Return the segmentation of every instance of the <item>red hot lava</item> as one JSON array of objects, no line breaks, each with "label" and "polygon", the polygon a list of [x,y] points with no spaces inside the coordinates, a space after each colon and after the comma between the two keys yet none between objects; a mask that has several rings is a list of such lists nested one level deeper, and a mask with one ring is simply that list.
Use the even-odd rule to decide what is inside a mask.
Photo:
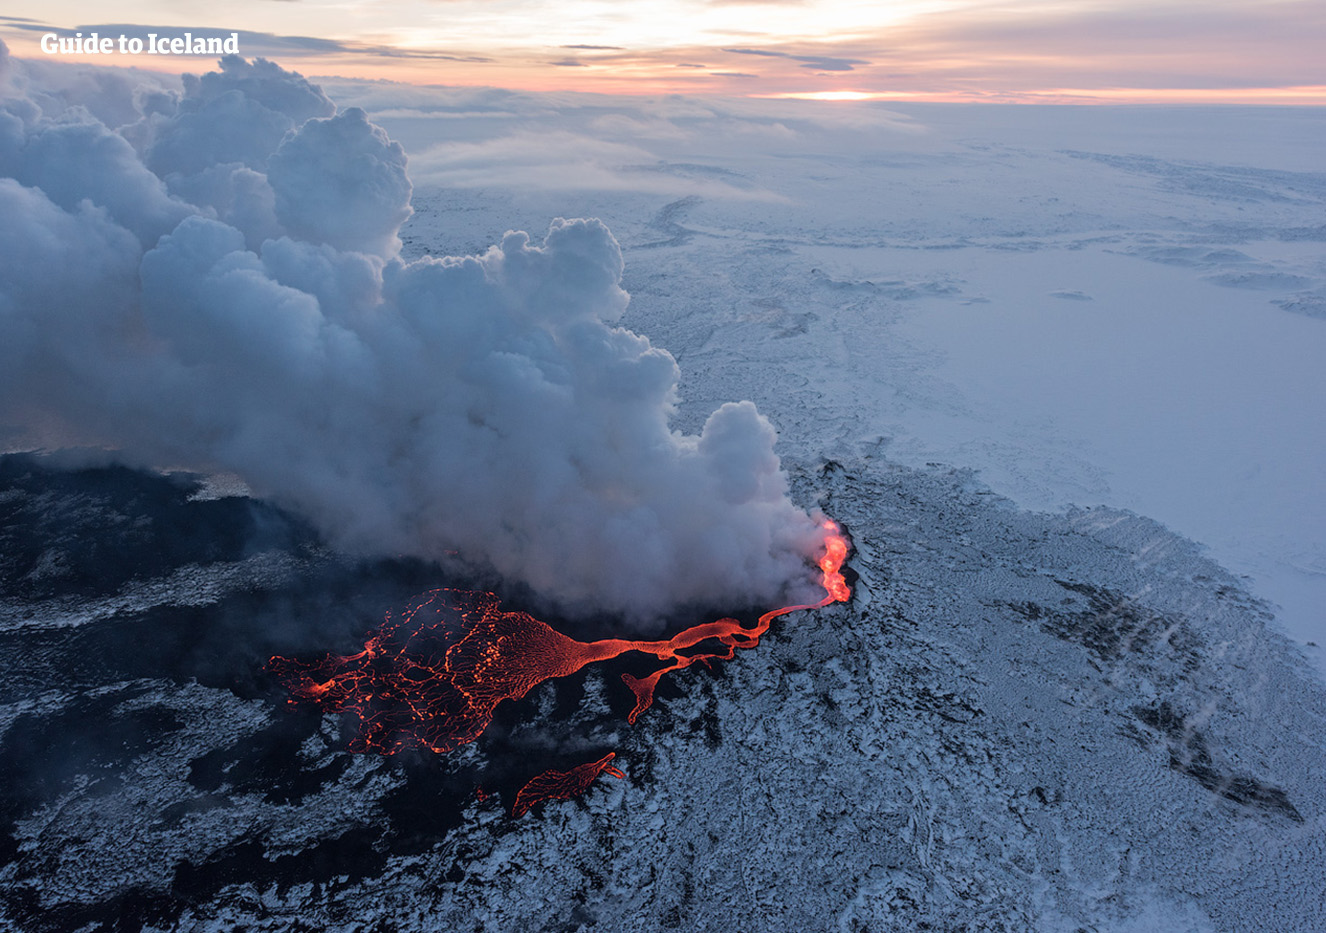
[{"label": "red hot lava", "polygon": [[[651,705],[655,688],[663,675],[709,659],[731,659],[738,648],[754,648],[774,618],[797,610],[818,608],[851,597],[841,569],[849,548],[836,523],[825,521],[825,553],[819,563],[825,595],[818,603],[785,607],[767,612],[749,629],[731,617],[694,626],[664,641],[613,639],[583,642],[567,637],[526,613],[502,611],[494,594],[440,588],[422,595],[399,614],[390,614],[358,654],[311,661],[272,657],[268,665],[294,696],[290,702],[311,701],[327,712],[350,711],[360,719],[360,731],[349,748],[388,754],[419,746],[441,754],[478,738],[490,722],[499,702],[519,699],[545,680],[571,675],[587,665],[634,651],[653,655],[664,664],[646,677],[621,676],[637,700],[628,718],[631,724]],[[605,770],[623,776],[608,764],[613,755],[566,772],[544,771],[516,795],[521,813],[538,800],[580,794]],[[684,654],[711,639],[723,648]]]},{"label": "red hot lava", "polygon": [[610,764],[616,754],[611,752],[599,760],[582,764],[567,771],[547,770],[533,778],[518,791],[512,809],[512,816],[519,817],[529,810],[534,804],[552,799],[569,799],[583,794],[603,772],[618,778],[624,778],[626,774]]}]

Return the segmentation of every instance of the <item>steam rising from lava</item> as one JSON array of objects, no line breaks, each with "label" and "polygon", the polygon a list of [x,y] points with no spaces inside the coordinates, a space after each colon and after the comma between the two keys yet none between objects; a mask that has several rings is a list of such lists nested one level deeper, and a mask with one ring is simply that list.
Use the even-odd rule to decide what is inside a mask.
[{"label": "steam rising from lava", "polygon": [[541,241],[509,232],[483,255],[402,262],[398,230],[411,211],[405,153],[357,108],[339,112],[319,88],[269,62],[225,58],[220,71],[184,80],[183,91],[135,84],[120,71],[79,73],[12,59],[0,48],[0,424],[27,443],[103,445],[131,462],[234,471],[255,491],[303,514],[341,546],[364,552],[438,558],[451,549],[525,583],[569,612],[608,610],[643,623],[685,603],[815,599],[802,568],[823,542],[823,530],[789,501],[770,426],[749,401],[721,405],[695,437],[670,430],[679,374],[672,356],[615,323],[626,308],[620,248],[597,220],[555,220]]},{"label": "steam rising from lava", "polygon": [[[356,655],[328,655],[316,661],[273,656],[267,666],[288,687],[296,701],[312,701],[328,712],[352,711],[359,721],[359,732],[350,749],[388,754],[417,746],[442,754],[480,737],[501,702],[523,698],[540,682],[571,675],[588,665],[636,652],[655,656],[659,664],[642,678],[624,672],[622,680],[637,699],[628,719],[632,724],[652,704],[655,688],[664,675],[713,659],[731,660],[738,649],[756,648],[774,619],[799,610],[819,608],[850,599],[850,590],[841,571],[849,547],[835,522],[824,521],[825,551],[819,561],[822,598],[811,604],[786,606],[765,612],[751,628],[730,617],[692,626],[663,641],[610,638],[587,643],[574,640],[524,612],[503,611],[495,594],[441,589],[418,596],[402,613],[390,614]],[[592,783],[598,769],[585,779]]]},{"label": "steam rising from lava", "polygon": [[[272,656],[267,666],[292,693],[291,703],[310,701],[326,712],[350,711],[358,719],[359,729],[350,749],[388,754],[419,746],[441,754],[478,739],[503,701],[521,699],[543,681],[573,674],[584,666],[634,652],[653,655],[660,664],[647,676],[620,675],[637,700],[627,719],[632,723],[650,706],[660,677],[699,662],[733,658],[737,650],[756,647],[774,619],[799,610],[814,609],[849,600],[851,593],[842,571],[849,545],[835,522],[824,521],[825,547],[819,561],[823,597],[814,604],[781,607],[762,614],[752,628],[730,618],[692,626],[663,641],[610,639],[586,643],[567,637],[526,613],[504,611],[494,594],[441,589],[419,596],[401,614],[389,614],[358,654],[309,660]],[[541,801],[574,797],[584,793],[605,772],[622,779],[625,773],[611,765],[615,752],[564,771],[548,768],[521,786],[511,808],[516,818]],[[476,793],[481,802],[489,796],[480,785]]]}]

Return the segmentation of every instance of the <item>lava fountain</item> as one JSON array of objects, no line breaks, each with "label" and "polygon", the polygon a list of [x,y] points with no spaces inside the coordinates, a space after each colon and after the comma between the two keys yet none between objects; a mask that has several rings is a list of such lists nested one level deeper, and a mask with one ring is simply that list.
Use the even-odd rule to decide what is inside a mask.
[{"label": "lava fountain", "polygon": [[[651,704],[660,677],[700,661],[733,658],[738,648],[754,648],[775,618],[799,610],[819,608],[851,597],[841,569],[848,552],[848,541],[834,522],[823,522],[825,552],[819,562],[825,596],[817,603],[784,607],[766,612],[749,629],[732,617],[693,626],[664,641],[606,639],[583,643],[564,635],[526,613],[503,611],[495,594],[451,589],[435,589],[416,598],[401,613],[389,614],[358,654],[309,661],[273,656],[267,665],[293,695],[289,702],[313,701],[325,712],[351,711],[359,720],[359,730],[349,749],[390,754],[413,747],[444,753],[479,738],[503,700],[518,700],[543,681],[571,675],[587,665],[635,651],[655,656],[662,665],[644,677],[621,675],[636,700],[628,719],[632,724]],[[547,771],[533,778],[517,795],[512,815],[520,815],[542,799],[573,797],[584,792],[603,771],[622,777],[609,756],[565,772]],[[704,642],[722,646],[707,651]]]}]

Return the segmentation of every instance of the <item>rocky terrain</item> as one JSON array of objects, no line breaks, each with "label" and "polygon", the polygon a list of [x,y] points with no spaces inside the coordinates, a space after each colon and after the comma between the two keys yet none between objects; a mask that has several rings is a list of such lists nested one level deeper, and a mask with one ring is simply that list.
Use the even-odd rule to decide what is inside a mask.
[{"label": "rocky terrain", "polygon": [[[541,687],[505,715],[482,741],[450,756],[350,754],[347,723],[291,705],[262,666],[269,654],[349,649],[386,608],[440,582],[435,569],[406,563],[355,563],[329,552],[281,511],[239,496],[208,498],[195,479],[102,467],[61,470],[40,459],[11,455],[0,462],[3,696],[4,923],[25,931],[98,930],[645,930],[1315,930],[1326,921],[1316,894],[1326,862],[1322,773],[1326,696],[1295,648],[1268,629],[1268,611],[1194,546],[1144,518],[1103,508],[1050,515],[1017,510],[958,469],[906,469],[879,459],[792,465],[799,498],[819,503],[853,535],[853,602],[781,619],[760,648],[664,682],[657,704],[633,728],[625,725],[626,692],[609,669]],[[627,780],[602,779],[580,800],[544,804],[517,820],[506,815],[519,780],[542,767],[578,761],[611,749]]]}]

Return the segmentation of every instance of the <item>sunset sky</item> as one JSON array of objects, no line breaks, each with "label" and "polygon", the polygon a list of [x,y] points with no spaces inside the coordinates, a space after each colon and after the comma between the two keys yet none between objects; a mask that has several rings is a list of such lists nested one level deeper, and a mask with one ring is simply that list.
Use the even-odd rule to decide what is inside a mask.
[{"label": "sunset sky", "polygon": [[[1326,4],[1319,0],[815,0],[378,0],[241,0],[223,6],[191,0],[127,0],[114,6],[82,0],[9,0],[0,19],[0,35],[18,57],[45,58],[38,44],[43,33],[98,32],[115,37],[177,34],[185,29],[211,36],[240,32],[240,54],[271,58],[308,75],[382,78],[423,84],[484,85],[530,90],[571,90],[622,93],[712,93],[740,96],[876,97],[886,99],[1172,101],[1326,103]],[[199,71],[211,67],[208,58],[115,55],[77,58],[170,71]]]}]

